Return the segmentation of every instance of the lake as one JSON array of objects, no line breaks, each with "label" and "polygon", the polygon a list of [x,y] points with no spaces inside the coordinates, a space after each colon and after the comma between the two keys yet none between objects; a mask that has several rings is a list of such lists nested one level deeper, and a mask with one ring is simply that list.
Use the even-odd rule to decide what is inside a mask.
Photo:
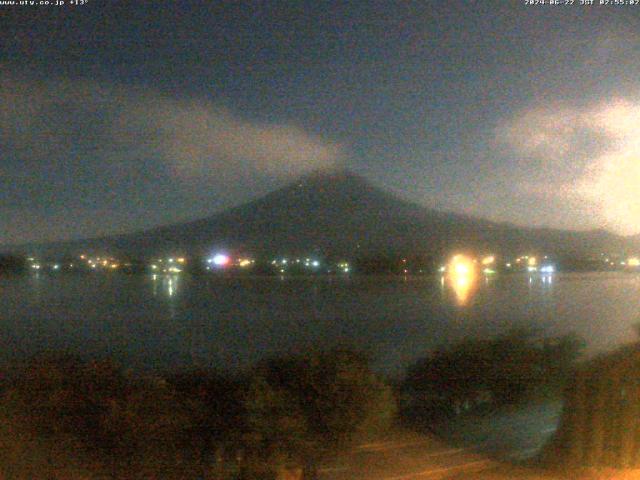
[{"label": "lake", "polygon": [[430,277],[408,277],[226,278],[214,276],[176,276],[126,275],[116,274],[71,274],[0,277],[0,360],[7,363],[43,350],[61,350],[99,356],[108,355],[135,369],[158,370],[195,367],[242,368],[268,355],[337,346],[355,346],[371,353],[379,370],[394,375],[431,349],[469,337],[490,336],[518,327],[534,327],[551,336],[575,331],[587,340],[590,353],[607,350],[635,338],[634,323],[640,322],[640,275],[628,273],[557,274],[552,276],[519,274],[483,277],[465,285]]}]

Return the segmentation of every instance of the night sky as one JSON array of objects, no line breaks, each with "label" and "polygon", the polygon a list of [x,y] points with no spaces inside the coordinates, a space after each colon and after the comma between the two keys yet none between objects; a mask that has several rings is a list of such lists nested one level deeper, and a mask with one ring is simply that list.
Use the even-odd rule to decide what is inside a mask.
[{"label": "night sky", "polygon": [[623,234],[640,233],[640,6],[544,6],[526,6],[524,1],[439,1],[287,2],[156,1],[134,2],[90,0],[84,7],[0,7],[0,244],[86,237],[134,230],[206,216],[269,191],[315,169],[345,166],[383,187],[421,204],[521,224],[583,229],[604,227]]}]

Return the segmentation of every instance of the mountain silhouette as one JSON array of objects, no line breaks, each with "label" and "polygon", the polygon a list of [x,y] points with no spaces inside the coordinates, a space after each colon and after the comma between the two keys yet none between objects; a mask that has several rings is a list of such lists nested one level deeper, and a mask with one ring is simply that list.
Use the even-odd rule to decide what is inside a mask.
[{"label": "mountain silhouette", "polygon": [[257,254],[301,254],[316,253],[345,256],[393,252],[414,253],[437,253],[459,248],[468,248],[507,253],[518,253],[533,250],[559,254],[591,254],[628,249],[639,244],[639,237],[622,237],[603,230],[581,231],[521,227],[428,208],[405,200],[376,186],[357,174],[344,170],[326,172],[315,172],[258,199],[200,220],[160,227],[142,232],[101,238],[29,247],[38,251],[76,253],[80,250],[106,251],[144,257],[161,253],[180,252],[201,255],[221,248]]}]

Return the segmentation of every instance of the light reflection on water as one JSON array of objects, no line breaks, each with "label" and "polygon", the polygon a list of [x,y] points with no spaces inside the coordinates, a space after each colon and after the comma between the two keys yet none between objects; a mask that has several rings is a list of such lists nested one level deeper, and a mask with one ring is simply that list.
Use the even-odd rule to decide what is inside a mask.
[{"label": "light reflection on water", "polygon": [[606,350],[636,338],[633,325],[640,320],[640,275],[603,273],[599,274],[512,275],[478,276],[457,281],[444,277],[381,277],[321,278],[254,278],[228,279],[215,277],[98,275],[47,275],[19,277],[0,277],[0,359],[49,348],[108,353],[124,358],[133,366],[171,367],[215,362],[220,366],[239,367],[271,354],[340,345],[355,346],[368,350],[382,370],[393,372],[401,369],[431,349],[470,337],[494,335],[514,327],[534,326],[553,336],[574,331],[586,338],[593,350]]},{"label": "light reflection on water", "polygon": [[[475,268],[459,270],[452,269],[446,274],[439,277],[440,290],[443,298],[455,304],[460,307],[467,307],[472,304],[477,293],[481,290],[488,288],[496,278],[494,274],[477,274]],[[530,292],[540,290],[539,294],[547,294],[553,287],[555,274],[540,274],[530,275],[526,275],[526,281]]]},{"label": "light reflection on water", "polygon": [[160,275],[154,274],[151,276],[152,282],[152,288],[153,296],[157,298],[159,294],[169,299],[173,298],[178,292],[181,275]]},{"label": "light reflection on water", "polygon": [[478,278],[476,264],[469,258],[462,254],[453,256],[447,267],[445,275],[448,281],[449,288],[454,292],[456,301],[459,306],[464,306],[468,304],[478,287]]},{"label": "light reflection on water", "polygon": [[467,304],[473,292],[477,286],[476,283],[477,282],[476,278],[469,275],[452,275],[450,278],[450,284],[455,294],[458,305],[463,306]]}]

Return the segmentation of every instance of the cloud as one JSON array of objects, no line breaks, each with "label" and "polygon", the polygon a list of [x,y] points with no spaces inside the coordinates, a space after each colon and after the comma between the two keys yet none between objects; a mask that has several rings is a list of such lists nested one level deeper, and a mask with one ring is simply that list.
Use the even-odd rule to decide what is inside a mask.
[{"label": "cloud", "polygon": [[577,112],[565,107],[536,107],[522,112],[500,125],[497,132],[498,139],[512,146],[520,153],[528,156],[539,157],[544,159],[560,155],[567,155],[571,146],[571,140],[580,117]]},{"label": "cloud", "polygon": [[[124,231],[204,216],[216,210],[241,202],[311,170],[330,168],[341,162],[345,155],[343,146],[290,124],[249,120],[207,98],[175,98],[157,90],[84,80],[59,79],[35,80],[8,73],[8,68],[0,76],[0,187],[0,203],[6,209],[0,214],[12,222],[12,237],[37,238],[62,238]],[[71,212],[75,215],[71,226],[45,221]],[[33,228],[17,220],[19,215],[43,220]]]},{"label": "cloud", "polygon": [[[339,145],[308,133],[293,125],[249,122],[238,117],[228,110],[220,107],[209,101],[171,100],[167,99],[161,100],[146,98],[127,111],[123,111],[115,124],[115,129],[138,132],[135,138],[127,137],[130,144],[134,144],[137,137],[144,138],[151,136],[157,140],[153,146],[159,150],[170,168],[178,177],[190,181],[200,178],[210,179],[223,178],[239,179],[256,174],[279,177],[293,177],[307,171],[335,166],[343,158],[343,151]],[[114,136],[118,137],[118,132],[114,131]]]},{"label": "cloud", "polygon": [[500,123],[495,132],[497,143],[508,146],[522,171],[537,170],[537,174],[519,178],[520,188],[524,194],[541,195],[555,194],[572,202],[579,201],[584,205],[582,214],[593,216],[598,223],[622,233],[636,233],[640,231],[640,139],[637,134],[640,123],[640,102],[627,99],[611,99],[606,101],[579,107],[556,105],[536,106],[519,112]]},{"label": "cloud", "polygon": [[279,123],[263,123],[247,120],[207,99],[179,99],[168,97],[158,91],[137,89],[82,80],[31,81],[19,78],[5,76],[0,78],[3,87],[0,93],[0,140],[25,163],[35,165],[53,161],[66,162],[78,156],[78,148],[101,158],[103,162],[117,163],[121,166],[134,158],[156,158],[179,180],[190,182],[197,178],[220,183],[224,188],[224,178],[250,177],[255,174],[273,177],[293,177],[310,170],[332,167],[344,157],[343,148],[338,144],[306,132],[298,126]]}]

